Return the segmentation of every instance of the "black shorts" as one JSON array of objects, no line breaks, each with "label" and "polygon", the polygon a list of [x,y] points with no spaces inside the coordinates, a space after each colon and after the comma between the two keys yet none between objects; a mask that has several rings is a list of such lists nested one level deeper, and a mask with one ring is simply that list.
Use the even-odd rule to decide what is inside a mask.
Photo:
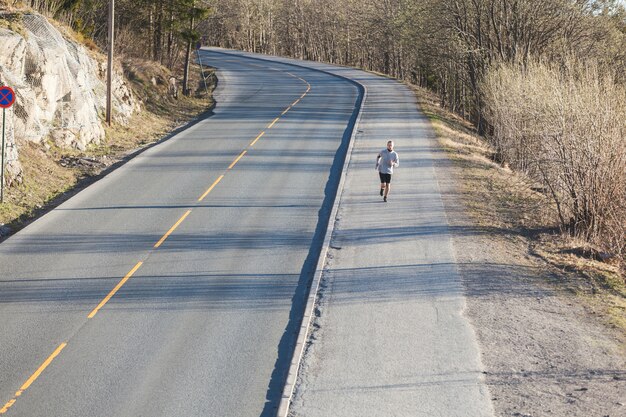
[{"label": "black shorts", "polygon": [[391,183],[391,174],[381,173],[379,172],[380,179],[381,183]]}]

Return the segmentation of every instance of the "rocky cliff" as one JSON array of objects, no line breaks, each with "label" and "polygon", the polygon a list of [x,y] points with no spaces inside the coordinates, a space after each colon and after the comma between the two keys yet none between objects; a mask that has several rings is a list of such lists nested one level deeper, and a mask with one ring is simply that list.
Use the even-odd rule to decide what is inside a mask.
[{"label": "rocky cliff", "polygon": [[[16,93],[16,103],[7,113],[7,170],[5,174],[7,183],[21,180],[21,166],[19,162],[19,147],[28,141],[45,145],[54,144],[62,148],[72,147],[82,150],[92,143],[99,144],[104,138],[103,118],[106,102],[106,65],[104,58],[88,50],[83,46],[63,35],[40,14],[0,14],[0,19],[12,24],[0,25],[0,84],[12,86]],[[116,122],[126,124],[131,115],[139,109],[139,103],[119,72],[113,76],[113,112]]]}]

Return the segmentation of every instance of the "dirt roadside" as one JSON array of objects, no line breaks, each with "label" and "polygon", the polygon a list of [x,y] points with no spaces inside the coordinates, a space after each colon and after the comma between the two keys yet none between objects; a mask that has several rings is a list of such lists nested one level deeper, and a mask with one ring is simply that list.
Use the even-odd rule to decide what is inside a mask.
[{"label": "dirt roadside", "polygon": [[455,250],[467,297],[466,315],[474,327],[480,345],[486,380],[497,416],[626,416],[626,300],[623,280],[616,268],[576,256],[576,242],[563,241],[556,232],[543,226],[550,204],[521,177],[490,161],[488,148],[462,120],[440,109],[434,96],[414,87],[421,108],[430,118],[446,155],[438,159],[437,169],[441,174],[440,185],[448,217]]}]

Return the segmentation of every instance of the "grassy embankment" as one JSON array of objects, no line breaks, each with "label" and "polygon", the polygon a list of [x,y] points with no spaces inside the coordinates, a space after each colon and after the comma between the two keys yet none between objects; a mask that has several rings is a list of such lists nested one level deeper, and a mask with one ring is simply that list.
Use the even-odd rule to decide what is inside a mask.
[{"label": "grassy embankment", "polygon": [[441,145],[452,162],[452,171],[458,186],[457,195],[471,221],[478,226],[494,230],[503,230],[506,234],[524,242],[528,252],[524,255],[537,257],[545,262],[546,267],[554,270],[555,276],[559,276],[558,287],[577,294],[592,311],[598,311],[605,319],[608,325],[615,326],[626,332],[626,286],[623,275],[618,266],[596,260],[591,256],[594,252],[585,243],[561,234],[554,222],[554,208],[547,197],[525,177],[493,161],[493,152],[482,138],[476,134],[470,124],[439,106],[437,97],[423,89],[413,87],[422,110],[431,121]]},{"label": "grassy embankment", "polygon": [[[177,100],[168,93],[167,81],[170,76],[169,70],[155,63],[127,59],[121,65],[136,97],[142,101],[141,111],[134,114],[128,125],[114,124],[106,129],[106,137],[102,144],[89,146],[85,151],[58,148],[46,140],[43,144],[19,143],[19,158],[24,170],[22,183],[5,188],[5,203],[0,205],[0,225],[4,225],[2,234],[13,233],[94,181],[113,165],[122,161],[138,150],[161,139],[177,127],[183,125],[209,109],[212,104],[211,89],[214,85],[209,85],[209,96],[204,91],[204,86],[200,86],[200,67],[192,64],[190,86],[198,86],[197,93],[188,98],[179,93]],[[93,42],[88,43],[82,40],[95,54]],[[73,34],[74,39],[81,41],[81,37]],[[64,28],[67,37],[69,30]]]}]

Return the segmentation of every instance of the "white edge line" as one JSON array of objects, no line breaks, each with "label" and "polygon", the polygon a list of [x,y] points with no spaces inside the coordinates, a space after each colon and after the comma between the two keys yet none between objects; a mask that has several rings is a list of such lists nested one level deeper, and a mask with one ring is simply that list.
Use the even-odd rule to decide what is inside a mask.
[{"label": "white edge line", "polygon": [[300,366],[308,339],[310,328],[312,321],[321,279],[324,271],[330,242],[334,228],[347,173],[347,169],[351,159],[354,144],[367,96],[367,87],[356,81],[336,74],[332,74],[338,77],[343,78],[353,83],[360,85],[363,89],[363,94],[358,115],[354,124],[343,167],[342,166],[341,176],[326,232],[322,248],[313,279],[305,308],[299,333],[280,402],[278,408],[277,417],[287,417],[290,411],[290,407],[296,384]]}]

